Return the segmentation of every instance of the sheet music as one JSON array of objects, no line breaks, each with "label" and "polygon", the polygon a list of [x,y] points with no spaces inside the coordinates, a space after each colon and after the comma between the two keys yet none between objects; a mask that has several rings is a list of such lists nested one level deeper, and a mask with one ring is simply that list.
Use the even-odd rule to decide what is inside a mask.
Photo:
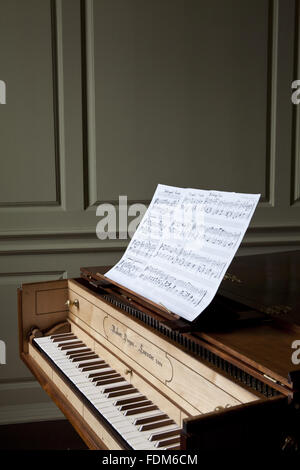
[{"label": "sheet music", "polygon": [[149,207],[122,258],[105,276],[151,300],[166,307],[173,312],[190,321],[194,320],[209,304],[215,295],[222,280],[242,240],[258,202],[260,195],[172,187],[163,185],[158,185]]}]

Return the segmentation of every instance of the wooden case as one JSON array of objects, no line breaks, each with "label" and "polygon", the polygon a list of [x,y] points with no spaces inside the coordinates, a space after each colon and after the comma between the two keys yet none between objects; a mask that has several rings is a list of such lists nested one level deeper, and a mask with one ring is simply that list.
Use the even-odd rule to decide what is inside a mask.
[{"label": "wooden case", "polygon": [[[99,414],[95,413],[70,384],[29,341],[34,328],[45,333],[59,324],[58,331],[71,330],[115,369],[170,416],[182,427],[181,448],[200,451],[222,449],[262,449],[266,452],[275,452],[283,450],[297,450],[299,439],[299,368],[291,363],[291,343],[300,336],[294,326],[276,321],[241,322],[226,329],[212,328],[211,323],[189,327],[180,321],[178,328],[170,328],[175,320],[145,305],[143,299],[131,298],[127,292],[101,286],[97,283],[99,268],[82,270],[84,276],[80,279],[56,281],[23,285],[19,292],[19,329],[21,358],[91,449],[127,449],[126,443]],[[228,311],[219,299],[216,305],[217,310]]]}]

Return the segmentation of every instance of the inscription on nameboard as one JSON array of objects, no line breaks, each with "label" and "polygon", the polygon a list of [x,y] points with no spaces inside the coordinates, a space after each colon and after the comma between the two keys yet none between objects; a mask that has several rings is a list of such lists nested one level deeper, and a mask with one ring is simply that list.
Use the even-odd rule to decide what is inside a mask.
[{"label": "inscription on nameboard", "polygon": [[172,377],[172,366],[165,352],[137,333],[127,327],[115,319],[108,317],[104,318],[104,330],[108,340],[117,347],[156,377],[163,381],[170,381]]}]

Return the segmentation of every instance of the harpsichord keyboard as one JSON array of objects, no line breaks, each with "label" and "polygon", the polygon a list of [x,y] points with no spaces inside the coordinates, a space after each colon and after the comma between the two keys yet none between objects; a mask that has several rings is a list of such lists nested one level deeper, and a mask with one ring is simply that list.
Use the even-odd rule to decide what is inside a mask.
[{"label": "harpsichord keyboard", "polygon": [[37,347],[58,369],[67,381],[71,382],[73,388],[87,399],[90,406],[116,430],[133,450],[173,450],[180,449],[180,427],[165,413],[159,410],[155,404],[139,391],[123,377],[72,333],[64,333],[35,339],[34,343]]}]

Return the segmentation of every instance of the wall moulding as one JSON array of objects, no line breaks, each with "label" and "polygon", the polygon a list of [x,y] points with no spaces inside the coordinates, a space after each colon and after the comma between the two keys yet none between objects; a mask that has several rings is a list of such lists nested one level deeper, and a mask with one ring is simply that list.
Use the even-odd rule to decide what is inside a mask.
[{"label": "wall moulding", "polygon": [[64,137],[64,128],[63,124],[64,120],[63,111],[63,69],[62,46],[62,19],[61,0],[49,0],[50,12],[51,36],[50,41],[52,64],[53,96],[52,98],[53,102],[54,137],[54,144],[55,152],[54,156],[55,162],[55,189],[56,195],[55,200],[45,201],[24,201],[0,202],[0,211],[12,210],[29,211],[33,211],[41,209],[49,211],[65,209],[65,181],[64,176],[65,160]]},{"label": "wall moulding", "polygon": [[269,11],[268,38],[267,61],[267,80],[268,84],[267,89],[267,117],[266,136],[267,140],[266,151],[266,167],[265,190],[265,194],[261,199],[257,207],[275,207],[275,172],[276,150],[276,130],[277,108],[277,86],[278,64],[278,59],[279,7],[279,0],[270,0],[268,5]]},{"label": "wall moulding", "polygon": [[[95,91],[95,68],[94,45],[94,0],[82,0],[81,5],[82,37],[82,54],[83,98],[83,127],[84,143],[83,154],[84,172],[83,176],[84,184],[84,209],[89,210],[102,203],[118,204],[118,201],[112,200],[101,200],[98,195],[97,186],[96,128]],[[278,31],[279,9],[279,0],[269,0],[268,5],[268,27],[267,62],[267,105],[266,128],[265,171],[265,191],[259,203],[258,207],[267,208],[271,208],[275,206],[275,176],[276,142],[277,96],[278,50]],[[136,200],[127,202],[130,204],[138,203],[149,204],[151,201],[143,201]]]}]

